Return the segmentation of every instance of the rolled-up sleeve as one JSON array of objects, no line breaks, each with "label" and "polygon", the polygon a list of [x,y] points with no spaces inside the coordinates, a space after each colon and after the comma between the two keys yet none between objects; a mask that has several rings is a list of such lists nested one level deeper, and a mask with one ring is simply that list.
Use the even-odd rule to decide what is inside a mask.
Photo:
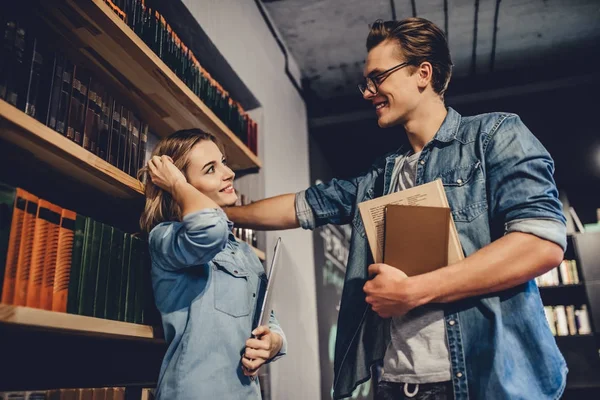
[{"label": "rolled-up sleeve", "polygon": [[296,213],[301,227],[305,229],[312,229],[330,223],[340,225],[350,223],[356,207],[357,193],[358,183],[362,177],[346,180],[334,179],[326,183],[320,183],[311,187],[304,191],[297,193],[295,199]]},{"label": "rolled-up sleeve", "polygon": [[558,198],[558,191],[553,177],[554,163],[549,153],[516,115],[509,115],[504,117],[486,137],[485,145],[486,161],[486,171],[490,208],[492,219],[504,224],[505,233],[514,232],[529,233],[553,242],[566,249],[566,220],[563,214],[562,205]]},{"label": "rolled-up sleeve", "polygon": [[160,265],[164,268],[171,270],[175,270],[207,263],[226,246],[229,230],[226,215],[221,209],[204,209],[185,215],[181,222],[168,222],[159,224],[150,232],[149,241],[151,255],[161,259]]},{"label": "rolled-up sleeve", "polygon": [[282,339],[282,346],[280,350],[275,357],[274,357],[268,361],[273,362],[287,354],[287,339],[277,319],[272,311],[271,312],[269,322],[269,328],[271,331],[280,335]]}]

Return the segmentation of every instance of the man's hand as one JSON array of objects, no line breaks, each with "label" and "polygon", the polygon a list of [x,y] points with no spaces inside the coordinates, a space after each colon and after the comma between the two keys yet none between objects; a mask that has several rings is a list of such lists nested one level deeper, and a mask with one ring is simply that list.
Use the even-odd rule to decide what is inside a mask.
[{"label": "man's hand", "polygon": [[280,335],[271,331],[267,326],[260,326],[251,333],[256,337],[247,340],[244,354],[241,361],[242,363],[242,369],[245,376],[256,376],[259,369],[263,364],[277,355],[281,348],[283,343],[282,339]]},{"label": "man's hand", "polygon": [[366,302],[370,304],[372,308],[380,317],[385,318],[396,316],[402,316],[414,308],[422,304],[421,299],[417,297],[415,289],[411,279],[402,271],[386,264],[373,264],[369,266],[369,276],[373,277],[364,285],[363,289],[366,294]]}]

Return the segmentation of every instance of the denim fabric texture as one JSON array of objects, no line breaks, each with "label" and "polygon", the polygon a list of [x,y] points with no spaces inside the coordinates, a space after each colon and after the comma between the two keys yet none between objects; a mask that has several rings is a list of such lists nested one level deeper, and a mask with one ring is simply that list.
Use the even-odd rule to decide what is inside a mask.
[{"label": "denim fabric texture", "polygon": [[[250,336],[260,282],[267,282],[263,266],[251,248],[246,243],[237,241],[231,232],[232,224],[221,209],[205,209],[186,215],[181,222],[167,222],[159,224],[150,232],[149,243],[152,262],[152,282],[156,305],[160,313],[168,347],[162,363],[157,388],[157,399],[170,400],[225,399],[238,400],[261,399],[258,379],[244,376],[241,367],[241,360],[246,341]],[[272,313],[269,325],[271,330],[281,335],[284,342],[281,351],[272,361],[285,354],[287,346],[285,336]]]}]

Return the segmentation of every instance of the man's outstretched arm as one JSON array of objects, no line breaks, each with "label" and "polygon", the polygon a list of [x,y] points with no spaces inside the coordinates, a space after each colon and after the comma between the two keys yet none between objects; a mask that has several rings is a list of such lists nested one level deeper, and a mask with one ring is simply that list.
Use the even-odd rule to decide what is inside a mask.
[{"label": "man's outstretched arm", "polygon": [[295,203],[295,194],[291,193],[277,196],[261,200],[245,206],[228,207],[224,209],[229,219],[237,225],[241,227],[259,230],[279,230],[296,228],[300,227],[296,212]]}]

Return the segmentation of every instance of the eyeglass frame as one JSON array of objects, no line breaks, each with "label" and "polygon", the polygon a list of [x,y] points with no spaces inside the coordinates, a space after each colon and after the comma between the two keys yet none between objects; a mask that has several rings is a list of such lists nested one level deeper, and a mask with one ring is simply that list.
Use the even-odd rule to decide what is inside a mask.
[{"label": "eyeglass frame", "polygon": [[[365,91],[369,91],[373,95],[378,95],[379,86],[388,76],[406,66],[411,65],[411,62],[404,62],[399,64],[373,76],[369,76],[365,77],[364,83],[358,84],[358,88],[360,92],[364,95]],[[369,80],[375,88],[375,92],[370,89],[369,90]],[[378,80],[383,77],[380,81]],[[387,74],[387,76],[383,76]]]}]

